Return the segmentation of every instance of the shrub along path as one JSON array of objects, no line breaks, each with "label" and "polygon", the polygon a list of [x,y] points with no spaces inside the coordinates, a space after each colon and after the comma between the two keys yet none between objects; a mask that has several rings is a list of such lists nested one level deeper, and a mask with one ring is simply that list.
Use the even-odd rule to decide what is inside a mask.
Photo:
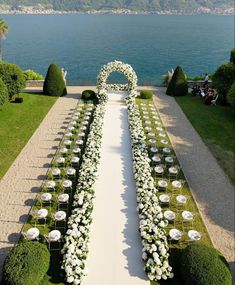
[{"label": "shrub along path", "polygon": [[234,227],[235,223],[234,214],[234,189],[227,177],[198,134],[192,126],[173,97],[165,96],[165,88],[153,88],[156,95],[155,100],[163,122],[166,128],[177,156],[180,162],[203,219],[208,230],[210,236],[215,247],[220,250],[229,262],[234,274],[235,253],[234,234]]},{"label": "shrub along path", "polygon": [[55,152],[58,145],[69,120],[66,119],[75,107],[77,103],[78,96],[74,95],[69,95],[58,99],[23,149],[0,182],[0,268],[0,278],[2,273],[2,267],[6,254],[13,245],[18,241],[23,224],[27,221],[27,217],[43,179],[46,174],[51,162],[52,157]]},{"label": "shrub along path", "polygon": [[102,143],[101,156],[101,161],[99,169],[99,175],[95,187],[95,195],[91,239],[89,244],[88,267],[89,272],[82,285],[92,285],[96,284],[105,285],[138,285],[151,284],[146,278],[144,270],[144,265],[141,257],[142,253],[142,249],[140,237],[138,230],[138,216],[136,210],[136,192],[132,166],[132,157],[130,136],[128,126],[127,109],[122,95],[111,93],[106,108],[105,120]]}]

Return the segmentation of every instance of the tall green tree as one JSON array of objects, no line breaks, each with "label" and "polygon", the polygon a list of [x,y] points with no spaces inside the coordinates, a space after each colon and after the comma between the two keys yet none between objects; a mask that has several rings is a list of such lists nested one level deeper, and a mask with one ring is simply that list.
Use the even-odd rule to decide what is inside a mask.
[{"label": "tall green tree", "polygon": [[66,87],[61,71],[56,64],[51,64],[48,69],[47,75],[46,75],[44,83],[43,90],[44,94],[51,96],[63,96],[67,94],[67,90]]},{"label": "tall green tree", "polygon": [[5,36],[8,31],[8,26],[6,22],[2,19],[0,19],[0,61],[2,61],[2,40],[5,39]]},{"label": "tall green tree", "polygon": [[187,95],[188,91],[188,87],[187,80],[185,74],[183,70],[180,66],[177,66],[172,77],[172,78],[169,83],[166,92],[166,94],[172,96],[182,96]]}]

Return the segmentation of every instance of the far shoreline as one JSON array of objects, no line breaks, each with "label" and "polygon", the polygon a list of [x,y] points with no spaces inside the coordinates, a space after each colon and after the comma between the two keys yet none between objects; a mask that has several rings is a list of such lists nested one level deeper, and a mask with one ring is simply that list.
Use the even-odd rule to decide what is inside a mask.
[{"label": "far shoreline", "polygon": [[24,6],[19,9],[12,10],[12,9],[0,9],[0,15],[69,15],[73,14],[84,15],[186,15],[190,16],[197,15],[219,15],[223,16],[230,15],[234,15],[234,7],[222,8],[215,8],[211,9],[202,7],[192,10],[187,11],[183,10],[174,10],[152,11],[134,11],[126,9],[110,10],[101,10],[79,11],[63,11],[48,9],[36,9],[30,6]]}]

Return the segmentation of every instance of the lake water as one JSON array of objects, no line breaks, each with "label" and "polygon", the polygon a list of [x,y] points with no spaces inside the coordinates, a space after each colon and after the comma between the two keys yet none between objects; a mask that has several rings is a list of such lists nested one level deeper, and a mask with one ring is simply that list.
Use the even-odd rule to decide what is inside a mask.
[{"label": "lake water", "polygon": [[[96,83],[96,78],[102,65],[115,59],[123,61],[132,65],[138,76],[140,84],[159,84],[163,75],[170,69],[180,65],[188,75],[196,75],[214,71],[223,62],[229,60],[229,53],[234,44],[234,16],[207,15],[187,16],[165,15],[90,15],[68,14],[66,15],[6,15],[0,16],[8,22],[9,32],[3,46],[4,50],[4,60],[15,63],[25,69],[33,69],[45,75],[48,67],[52,62],[64,67],[68,70],[68,84],[78,84],[83,85]],[[120,76],[113,74],[110,80],[121,80]]]}]

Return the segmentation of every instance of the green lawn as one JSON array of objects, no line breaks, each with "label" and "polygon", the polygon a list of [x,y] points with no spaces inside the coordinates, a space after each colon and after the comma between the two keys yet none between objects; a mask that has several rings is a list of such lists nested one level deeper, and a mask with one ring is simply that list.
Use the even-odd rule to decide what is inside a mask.
[{"label": "green lawn", "polygon": [[176,97],[176,100],[191,123],[201,137],[212,153],[217,160],[220,165],[228,176],[233,184],[235,184],[234,158],[235,150],[235,113],[230,107],[224,106],[208,106],[204,104],[201,99],[197,97],[193,97],[189,94],[188,96],[184,97]]},{"label": "green lawn", "polygon": [[14,103],[8,102],[4,105],[0,107],[0,157],[1,155],[0,164],[0,179],[2,178],[17,156],[28,141],[34,132],[57,99],[59,97],[52,97],[35,94],[24,93],[20,96],[24,98],[23,103]]}]

